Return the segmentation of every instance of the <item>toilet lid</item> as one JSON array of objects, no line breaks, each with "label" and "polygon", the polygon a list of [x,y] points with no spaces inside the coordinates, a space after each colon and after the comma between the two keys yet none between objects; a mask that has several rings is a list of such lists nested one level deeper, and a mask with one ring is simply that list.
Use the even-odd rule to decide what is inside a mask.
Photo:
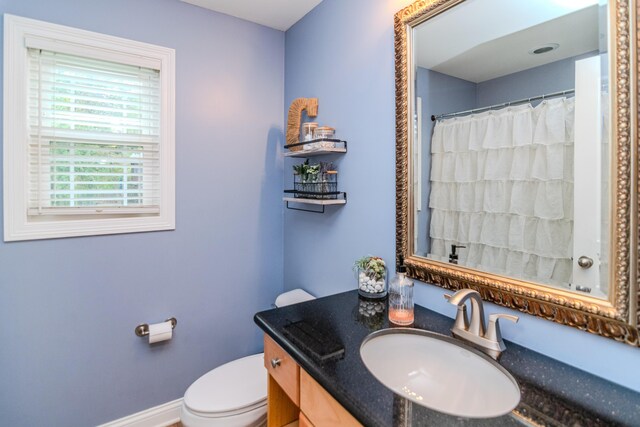
[{"label": "toilet lid", "polygon": [[184,404],[191,410],[203,414],[214,414],[232,412],[237,412],[243,409],[251,409],[263,404],[267,395],[267,372],[264,366],[264,354],[261,353],[232,361],[208,372],[193,383],[187,390],[184,397]]}]

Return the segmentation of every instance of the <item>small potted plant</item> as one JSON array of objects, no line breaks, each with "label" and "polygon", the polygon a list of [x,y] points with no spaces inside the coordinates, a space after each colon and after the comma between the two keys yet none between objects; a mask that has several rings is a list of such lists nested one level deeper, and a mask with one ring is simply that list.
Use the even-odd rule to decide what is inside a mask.
[{"label": "small potted plant", "polygon": [[[303,193],[317,192],[316,188],[318,179],[318,175],[320,172],[320,164],[310,165],[308,159],[303,163],[293,166],[294,176],[294,188],[302,193],[301,196],[312,198],[317,197],[312,194],[305,194]],[[297,193],[295,197],[300,197]]]},{"label": "small potted plant", "polygon": [[367,256],[357,260],[354,264],[354,270],[357,274],[358,286],[358,291],[361,296],[372,299],[377,299],[386,297],[387,293],[387,271],[385,262],[382,258],[373,256]]}]

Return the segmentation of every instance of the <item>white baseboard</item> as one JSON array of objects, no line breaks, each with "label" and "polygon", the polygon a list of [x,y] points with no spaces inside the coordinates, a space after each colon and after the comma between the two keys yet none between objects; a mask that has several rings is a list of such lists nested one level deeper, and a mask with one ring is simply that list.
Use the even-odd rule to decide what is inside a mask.
[{"label": "white baseboard", "polygon": [[183,399],[178,399],[146,410],[145,410],[111,422],[103,424],[97,427],[167,427],[180,421],[180,412]]}]

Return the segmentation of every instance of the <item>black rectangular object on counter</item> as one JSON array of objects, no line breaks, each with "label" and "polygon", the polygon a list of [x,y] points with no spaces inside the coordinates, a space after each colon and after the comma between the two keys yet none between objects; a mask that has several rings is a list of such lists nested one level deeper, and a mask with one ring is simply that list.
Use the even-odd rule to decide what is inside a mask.
[{"label": "black rectangular object on counter", "polygon": [[344,355],[344,347],[341,342],[336,339],[334,334],[327,331],[302,320],[284,326],[284,334],[303,350],[318,361],[325,361],[330,359],[339,358]]}]

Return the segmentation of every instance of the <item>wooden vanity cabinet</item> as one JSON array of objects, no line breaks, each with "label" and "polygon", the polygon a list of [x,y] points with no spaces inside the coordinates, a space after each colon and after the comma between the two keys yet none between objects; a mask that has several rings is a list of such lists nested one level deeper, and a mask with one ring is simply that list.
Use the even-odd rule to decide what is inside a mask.
[{"label": "wooden vanity cabinet", "polygon": [[326,427],[340,426],[353,427],[362,425],[345,409],[320,385],[292,359],[290,355],[265,334],[264,339],[264,356],[265,366],[268,372],[268,395],[267,399],[268,409],[268,427],[280,427],[294,425],[301,427]]},{"label": "wooden vanity cabinet", "polygon": [[299,414],[300,418],[299,419],[299,423],[298,427],[314,427],[313,425],[305,415],[303,412],[300,412]]},{"label": "wooden vanity cabinet", "polygon": [[282,390],[295,406],[299,406],[299,385],[300,369],[296,362],[277,344],[269,337],[265,334],[264,339],[264,363],[269,375]]}]

